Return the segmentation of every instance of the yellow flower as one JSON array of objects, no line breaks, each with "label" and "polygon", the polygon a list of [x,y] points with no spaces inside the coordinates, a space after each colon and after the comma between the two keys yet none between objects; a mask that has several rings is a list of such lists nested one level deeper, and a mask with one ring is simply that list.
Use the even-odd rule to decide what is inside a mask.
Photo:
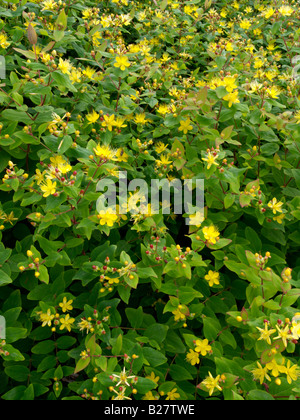
[{"label": "yellow flower", "polygon": [[0,44],[1,48],[5,49],[9,47],[10,46],[10,42],[7,41],[7,35],[3,33],[1,34],[0,35]]},{"label": "yellow flower", "polygon": [[184,315],[178,307],[176,310],[172,311],[172,313],[174,316],[174,320],[177,321],[181,321],[185,320],[186,317],[185,314]]},{"label": "yellow flower", "polygon": [[106,210],[108,211],[101,210],[98,216],[99,222],[101,226],[107,225],[109,227],[113,227],[114,224],[118,218],[118,216],[114,213],[113,213],[111,209]]},{"label": "yellow flower", "polygon": [[259,68],[263,67],[264,63],[265,62],[261,59],[257,58],[256,60],[255,58],[254,67],[255,69],[259,69]]},{"label": "yellow flower", "polygon": [[286,370],[285,366],[283,366],[284,363],[284,359],[282,365],[278,365],[274,358],[272,361],[266,364],[267,369],[271,371],[272,376],[276,377],[279,376],[279,373],[284,373]]},{"label": "yellow flower", "polygon": [[296,112],[294,116],[296,120],[296,123],[299,124],[300,122],[300,110]]},{"label": "yellow flower", "polygon": [[60,174],[65,174],[71,171],[72,170],[72,166],[61,156],[59,155],[55,157],[51,157],[50,160],[52,164],[51,168],[53,169],[54,176],[50,175],[52,176],[47,175],[47,178],[55,178],[57,172],[56,169],[58,170]]},{"label": "yellow flower", "polygon": [[269,375],[267,373],[267,368],[265,365],[264,369],[258,361],[257,364],[257,368],[252,370],[253,375],[255,380],[260,380],[260,384],[262,384],[264,382],[265,378],[270,381],[271,381],[271,379]]},{"label": "yellow flower", "polygon": [[209,151],[204,159],[203,157],[202,160],[208,163],[207,167],[208,171],[210,169],[212,165],[214,165],[218,166],[218,162],[217,164],[216,159],[218,158],[218,154],[214,154]]},{"label": "yellow flower", "polygon": [[168,112],[169,114],[169,109],[167,105],[165,104],[160,104],[157,109],[157,112],[163,115],[167,114]]},{"label": "yellow flower", "polygon": [[91,322],[87,320],[82,318],[80,322],[77,324],[81,332],[82,331],[86,329],[87,334],[88,334],[90,330],[92,327],[92,326]]},{"label": "yellow flower", "polygon": [[56,188],[57,184],[56,182],[52,183],[53,182],[49,179],[47,179],[47,181],[41,184],[41,189],[44,194],[43,195],[45,198],[56,193]]},{"label": "yellow flower", "polygon": [[219,237],[219,232],[217,228],[215,226],[211,225],[211,226],[202,228],[202,231],[206,240],[210,243],[215,245]]},{"label": "yellow flower", "polygon": [[284,217],[285,219],[285,214],[281,214],[277,216],[272,218],[274,219],[273,220],[280,224],[284,223],[283,222]]},{"label": "yellow flower", "polygon": [[114,114],[110,116],[106,115],[104,115],[104,121],[102,122],[102,126],[105,127],[107,127],[109,131],[112,131],[113,126],[115,126],[115,116]]},{"label": "yellow flower", "polygon": [[251,26],[251,22],[249,20],[245,19],[240,22],[240,26],[241,28],[246,30],[250,28]]},{"label": "yellow flower", "polygon": [[55,10],[56,5],[57,5],[55,1],[53,0],[46,0],[42,2],[43,7],[42,10],[42,11],[47,10]]},{"label": "yellow flower", "polygon": [[226,42],[226,48],[225,46],[226,51],[232,52],[234,50],[232,42]]},{"label": "yellow flower", "polygon": [[237,85],[235,84],[236,80],[236,77],[232,76],[226,76],[223,81],[223,82],[225,85],[226,90],[230,93],[234,91],[233,90],[237,88]]},{"label": "yellow flower", "polygon": [[146,376],[146,378],[151,380],[157,385],[160,378],[159,376],[155,376],[155,373],[152,371],[150,375]]},{"label": "yellow flower", "polygon": [[292,334],[294,339],[298,340],[300,337],[300,313],[296,313],[292,320],[292,324],[291,331]]},{"label": "yellow flower", "polygon": [[115,67],[119,68],[123,71],[128,67],[130,66],[130,62],[128,61],[128,57],[126,56],[117,56],[116,58],[116,62],[114,64]]},{"label": "yellow flower", "polygon": [[68,311],[71,311],[73,308],[71,304],[73,303],[73,300],[69,300],[69,302],[66,297],[64,297],[62,302],[58,304],[62,308],[62,312],[64,312],[64,313]]},{"label": "yellow flower", "polygon": [[70,332],[72,328],[72,324],[76,321],[75,320],[74,318],[70,318],[70,315],[68,314],[64,317],[66,318],[60,318],[60,324],[61,322],[60,330],[66,329]]},{"label": "yellow flower", "polygon": [[186,357],[186,360],[193,366],[200,363],[199,353],[198,353],[191,349],[189,349],[189,352]]},{"label": "yellow flower", "polygon": [[211,397],[215,390],[215,388],[219,390],[220,391],[222,391],[222,387],[219,385],[220,375],[219,375],[215,378],[214,379],[210,371],[209,373],[208,371],[209,375],[205,380],[204,379],[201,383],[204,387],[208,389],[209,393],[209,397],[210,395]]},{"label": "yellow flower", "polygon": [[46,171],[41,172],[39,169],[36,169],[36,175],[34,177],[37,183],[37,185],[39,185],[44,181],[44,177],[46,173]]},{"label": "yellow flower", "polygon": [[72,84],[76,83],[80,83],[81,82],[81,78],[82,76],[81,71],[76,69],[72,69],[71,73],[69,75],[70,81],[71,79]]},{"label": "yellow flower", "polygon": [[222,81],[219,77],[216,77],[212,79],[209,82],[209,87],[214,90],[215,89],[220,86],[222,86],[223,82]]},{"label": "yellow flower", "polygon": [[102,158],[100,159],[111,160],[115,157],[116,153],[116,151],[112,149],[107,145],[100,146],[102,145],[98,144],[96,147],[96,148],[93,149],[96,155],[97,156]]},{"label": "yellow flower", "polygon": [[115,160],[119,162],[127,162],[128,160],[129,155],[121,148],[119,148],[116,153],[115,156]]},{"label": "yellow flower", "polygon": [[287,376],[287,381],[290,385],[294,379],[295,382],[298,378],[300,373],[299,370],[298,365],[295,365],[291,366],[291,364],[290,360],[288,360],[285,371],[285,373]]},{"label": "yellow flower", "polygon": [[202,356],[206,356],[208,352],[211,352],[212,347],[208,344],[208,340],[206,339],[203,340],[197,339],[195,343],[196,346],[195,349],[196,352],[201,353]]},{"label": "yellow flower", "polygon": [[255,81],[251,82],[249,86],[250,88],[248,92],[252,94],[253,93],[255,93],[260,90],[263,86],[264,85],[260,84],[256,79]]},{"label": "yellow flower", "polygon": [[86,9],[88,10],[84,10],[82,13],[82,18],[84,19],[88,19],[92,18],[93,13],[92,9]]},{"label": "yellow flower", "polygon": [[274,198],[268,203],[268,207],[273,210],[273,214],[276,215],[277,212],[281,213],[283,212],[282,207],[284,203],[280,201],[278,202],[276,198]]},{"label": "yellow flower", "polygon": [[165,143],[159,142],[158,142],[155,147],[155,149],[156,153],[160,154],[164,152],[167,148],[167,145],[163,144]]},{"label": "yellow flower", "polygon": [[192,124],[191,126],[191,122],[190,118],[185,119],[187,120],[181,120],[180,123],[180,127],[178,129],[179,131],[183,131],[184,134],[187,134],[189,130],[192,130],[193,128]]},{"label": "yellow flower", "polygon": [[102,24],[103,28],[108,27],[112,24],[112,20],[110,16],[101,16],[101,26]]},{"label": "yellow flower", "polygon": [[159,398],[158,394],[157,396],[154,396],[152,393],[152,391],[148,391],[144,396],[143,398],[142,396],[142,400],[158,400]]},{"label": "yellow flower", "polygon": [[94,71],[91,67],[88,66],[85,70],[82,71],[83,75],[84,75],[90,79],[91,80],[92,80],[95,73],[95,69]]},{"label": "yellow flower", "polygon": [[276,86],[272,86],[272,87],[267,89],[266,92],[270,98],[277,99],[281,92],[280,88],[279,88]]},{"label": "yellow flower", "polygon": [[210,287],[213,287],[215,285],[219,285],[220,283],[219,278],[220,280],[220,276],[218,272],[213,272],[211,269],[208,274],[205,276],[205,280],[208,281]]},{"label": "yellow flower", "polygon": [[58,67],[60,71],[64,74],[70,74],[71,69],[72,67],[69,61],[70,60],[64,60],[61,58],[60,57]]},{"label": "yellow flower", "polygon": [[166,400],[175,400],[179,398],[180,398],[180,394],[176,392],[177,390],[177,388],[175,388],[169,392],[167,392],[167,395]]},{"label": "yellow flower", "polygon": [[162,155],[159,160],[156,160],[157,167],[158,166],[164,166],[168,165],[172,163],[172,161],[170,161],[167,155]]},{"label": "yellow flower", "polygon": [[192,226],[200,227],[203,221],[205,220],[203,215],[202,212],[197,212],[193,215],[189,215],[189,225]]},{"label": "yellow flower", "polygon": [[137,124],[146,124],[149,120],[146,119],[146,117],[145,113],[140,113],[142,114],[137,114],[134,118],[134,122]]},{"label": "yellow flower", "polygon": [[94,112],[87,114],[86,118],[89,122],[89,124],[93,124],[93,123],[97,122],[98,118],[99,120],[100,115],[94,110],[92,111]]},{"label": "yellow flower", "polygon": [[288,5],[284,5],[279,8],[279,13],[283,16],[291,16],[293,14],[294,10],[293,8]]},{"label": "yellow flower", "polygon": [[285,325],[287,326],[283,329],[281,329],[277,324],[276,327],[278,331],[279,335],[278,336],[274,338],[274,340],[278,339],[282,339],[284,346],[287,347],[287,340],[289,340],[293,339],[293,337],[290,333],[289,335],[289,329],[290,329],[289,325]]},{"label": "yellow flower", "polygon": [[119,117],[118,116],[114,122],[114,126],[119,129],[127,127],[127,126],[128,125],[124,124],[125,120],[125,118]]},{"label": "yellow flower", "polygon": [[268,7],[266,11],[263,12],[263,16],[267,19],[268,19],[273,16],[274,12],[275,14],[275,9],[272,7]]},{"label": "yellow flower", "polygon": [[228,105],[230,109],[232,105],[240,102],[238,98],[238,92],[237,90],[230,93],[229,93],[222,98],[227,101],[228,101]]},{"label": "yellow flower", "polygon": [[51,323],[55,316],[52,314],[50,309],[48,309],[46,313],[39,313],[40,317],[40,321],[42,321],[42,327],[45,327],[47,324],[50,328],[51,324]]},{"label": "yellow flower", "polygon": [[266,321],[265,326],[265,328],[264,329],[257,327],[256,328],[260,331],[261,335],[258,341],[263,340],[265,340],[270,346],[271,342],[270,336],[276,332],[276,329],[274,329],[268,330],[268,324]]}]

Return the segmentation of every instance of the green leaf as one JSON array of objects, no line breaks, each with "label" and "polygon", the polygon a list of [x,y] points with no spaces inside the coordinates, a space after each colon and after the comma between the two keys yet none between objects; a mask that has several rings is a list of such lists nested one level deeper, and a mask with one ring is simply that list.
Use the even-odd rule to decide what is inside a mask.
[{"label": "green leaf", "polygon": [[12,279],[2,270],[0,270],[0,286],[4,286],[8,284],[12,283]]},{"label": "green leaf", "polygon": [[23,328],[15,327],[7,327],[6,330],[6,342],[10,344],[15,342],[26,337],[27,333],[27,329]]},{"label": "green leaf", "polygon": [[205,338],[206,338],[210,341],[212,341],[216,339],[218,335],[221,331],[221,326],[218,320],[213,318],[208,317],[204,317],[203,320],[203,330]]},{"label": "green leaf", "polygon": [[174,366],[174,364],[170,367],[169,372],[169,373],[172,379],[177,382],[179,381],[192,380],[193,378],[193,376],[182,366],[180,366],[176,364]]},{"label": "green leaf", "polygon": [[78,373],[86,368],[89,364],[91,360],[90,356],[85,359],[81,359],[77,362],[74,373]]},{"label": "green leaf", "polygon": [[123,335],[121,334],[120,333],[116,339],[111,339],[115,341],[112,347],[112,354],[115,355],[119,355],[121,353],[123,342]]},{"label": "green leaf", "polygon": [[257,233],[255,230],[248,226],[247,226],[245,230],[245,235],[248,241],[250,242],[250,246],[254,253],[255,252],[260,252],[262,249],[262,242]]},{"label": "green leaf", "polygon": [[5,372],[7,376],[18,382],[23,382],[27,381],[30,371],[26,366],[21,366],[13,365],[5,368]]},{"label": "green leaf", "polygon": [[274,400],[272,401],[276,400],[267,392],[262,390],[254,389],[256,390],[251,390],[248,394],[247,399],[250,400]]},{"label": "green leaf", "polygon": [[45,340],[33,346],[31,350],[33,354],[39,354],[43,355],[51,353],[54,349],[55,348],[55,344],[54,341],[50,340]]},{"label": "green leaf", "polygon": [[52,76],[54,80],[54,85],[58,87],[59,88],[65,88],[70,91],[73,92],[77,92],[77,90],[72,84],[68,76],[57,71],[52,72]]},{"label": "green leaf", "polygon": [[168,359],[159,351],[153,349],[149,347],[144,347],[143,350],[143,355],[145,359],[149,362],[150,366],[155,367],[159,366],[167,362]]},{"label": "green leaf", "polygon": [[149,338],[149,340],[154,340],[158,343],[161,344],[166,338],[169,327],[166,325],[158,324],[154,324],[150,326],[149,326],[144,333],[144,336]]}]

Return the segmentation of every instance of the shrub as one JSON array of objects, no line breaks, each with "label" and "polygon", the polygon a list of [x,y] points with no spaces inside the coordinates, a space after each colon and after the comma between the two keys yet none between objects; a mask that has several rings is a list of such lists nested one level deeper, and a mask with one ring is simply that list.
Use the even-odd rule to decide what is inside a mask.
[{"label": "shrub", "polygon": [[[178,1],[141,1],[115,0],[103,2],[49,0],[32,2],[0,2],[0,44],[6,72],[0,86],[1,115],[0,146],[1,196],[0,295],[2,323],[0,394],[3,400],[70,399],[117,400],[295,399],[300,397],[298,357],[300,272],[299,249],[300,124],[298,66],[300,9],[297,3],[244,2]],[[189,181],[204,180],[205,215],[198,211],[175,212],[177,201],[172,199],[170,211],[155,212],[140,190],[132,188],[125,203],[118,202],[116,209],[99,207],[103,183],[110,180],[120,193],[122,173],[128,183],[138,179],[150,186],[153,179]],[[162,199],[161,209],[168,210]]]}]

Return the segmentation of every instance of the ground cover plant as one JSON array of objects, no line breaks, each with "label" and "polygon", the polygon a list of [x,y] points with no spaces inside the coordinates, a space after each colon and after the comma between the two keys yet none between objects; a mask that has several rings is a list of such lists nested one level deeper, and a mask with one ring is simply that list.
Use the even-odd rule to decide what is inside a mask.
[{"label": "ground cover plant", "polygon": [[[230,400],[255,400],[296,399],[300,397],[299,362],[300,313],[299,304],[300,285],[299,232],[300,206],[300,7],[296,1],[199,1],[59,0],[31,1],[0,2],[0,48],[1,62],[0,105],[0,293],[1,332],[0,349],[0,398],[4,400]],[[129,192],[125,210],[119,202],[114,213],[110,209],[98,211],[99,181],[112,180],[118,186],[119,172],[126,173],[129,182],[140,178],[150,185],[152,179],[204,180],[205,213],[175,212],[173,199],[170,213],[155,213],[138,190]],[[137,206],[144,211],[131,212]]]}]

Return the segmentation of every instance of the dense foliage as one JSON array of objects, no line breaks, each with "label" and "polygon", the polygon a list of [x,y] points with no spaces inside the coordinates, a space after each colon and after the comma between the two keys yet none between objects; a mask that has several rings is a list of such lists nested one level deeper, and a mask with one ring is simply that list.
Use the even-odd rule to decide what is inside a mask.
[{"label": "dense foliage", "polygon": [[[6,67],[0,85],[0,168],[1,174],[0,193],[0,314],[6,322],[6,338],[0,341],[0,398],[5,400],[62,399],[124,400],[295,399],[300,397],[299,362],[300,312],[298,300],[300,292],[299,228],[300,212],[300,69],[300,6],[294,1],[223,1],[179,0],[145,1],[17,0],[0,2],[0,51]],[[142,178],[150,185],[152,179],[205,179],[205,218],[195,212],[192,225],[186,225],[187,213],[176,214],[172,205],[171,214],[154,214],[137,190],[130,193],[126,212],[97,211],[98,180],[110,179],[117,183],[119,171],[126,172],[129,181]],[[134,214],[130,211],[138,202],[145,211]]]}]

